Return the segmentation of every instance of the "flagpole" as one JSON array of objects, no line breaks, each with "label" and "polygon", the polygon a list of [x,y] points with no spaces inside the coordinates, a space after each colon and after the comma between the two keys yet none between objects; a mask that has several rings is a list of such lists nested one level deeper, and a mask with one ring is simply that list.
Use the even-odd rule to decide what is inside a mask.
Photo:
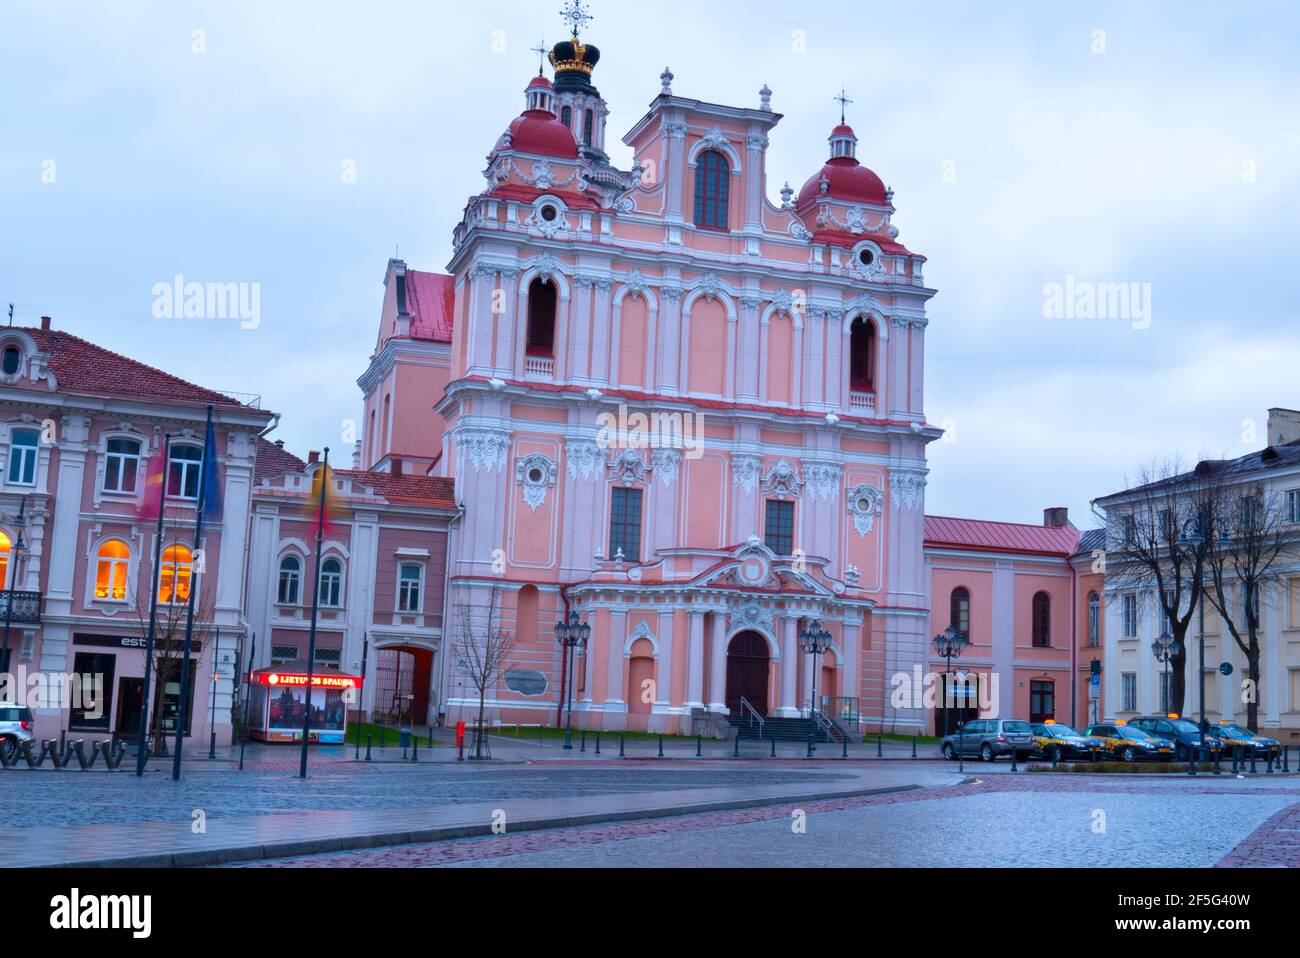
[{"label": "flagpole", "polygon": [[[204,451],[199,478],[199,497],[191,557],[185,633],[182,658],[172,775],[173,781],[179,781],[180,775],[184,734],[186,729],[189,704],[188,686],[192,648],[194,609],[196,594],[196,583],[195,554],[201,547],[204,515],[206,506],[208,469],[215,468],[215,462],[210,462],[209,449],[215,448],[212,438],[212,416],[213,408],[210,404],[207,408],[207,418]],[[173,593],[178,584],[178,575],[173,575]]]},{"label": "flagpole", "polygon": [[153,566],[153,576],[150,582],[150,610],[147,631],[144,673],[140,714],[140,725],[136,760],[137,764],[136,777],[142,777],[146,762],[146,740],[148,736],[149,701],[151,678],[154,662],[154,646],[158,592],[161,584],[160,567],[164,527],[165,502],[170,443],[170,433],[164,436],[158,505],[158,517]]},{"label": "flagpole", "polygon": [[320,473],[321,479],[316,536],[315,567],[313,582],[313,596],[309,634],[309,643],[307,657],[307,677],[299,778],[305,778],[307,774],[309,735],[311,713],[312,687],[319,599],[319,580],[323,541],[325,514],[326,488],[329,480],[328,463],[329,449],[325,448]]}]

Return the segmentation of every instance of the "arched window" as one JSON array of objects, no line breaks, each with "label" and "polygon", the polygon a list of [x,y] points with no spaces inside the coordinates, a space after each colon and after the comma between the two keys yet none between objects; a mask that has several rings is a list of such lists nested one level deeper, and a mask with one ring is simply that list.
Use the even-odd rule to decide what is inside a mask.
[{"label": "arched window", "polygon": [[124,601],[127,597],[127,587],[130,550],[126,543],[119,540],[109,540],[101,545],[98,551],[95,584],[95,598],[101,600]]},{"label": "arched window", "polygon": [[852,324],[850,334],[850,389],[859,392],[874,392],[874,379],[875,327],[871,322],[863,318],[857,318]]},{"label": "arched window", "polygon": [[202,463],[203,451],[201,447],[189,445],[182,445],[173,443],[170,447],[168,473],[167,496],[195,500],[199,499],[199,486]]},{"label": "arched window", "polygon": [[39,441],[39,434],[36,430],[16,429],[11,432],[7,478],[10,484],[21,485],[34,485]]},{"label": "arched window", "polygon": [[1050,646],[1050,598],[1048,594],[1040,591],[1033,596],[1032,607],[1032,646],[1045,648]]},{"label": "arched window", "polygon": [[113,493],[135,493],[141,449],[141,443],[135,440],[123,438],[109,438],[106,443],[105,465],[103,477],[103,491]]},{"label": "arched window", "polygon": [[695,185],[694,222],[697,227],[726,230],[728,226],[729,164],[725,156],[718,151],[710,150],[700,154],[696,166]]},{"label": "arched window", "polygon": [[1087,600],[1088,618],[1088,646],[1093,647],[1099,646],[1100,618],[1100,600],[1097,592],[1090,592]]},{"label": "arched window", "polygon": [[10,558],[12,550],[12,546],[10,538],[4,531],[0,530],[0,588],[8,588],[8,577]]},{"label": "arched window", "polygon": [[561,120],[566,127],[572,128],[572,109],[568,106],[563,106],[561,114]]},{"label": "arched window", "polygon": [[299,592],[301,577],[301,562],[296,556],[287,556],[280,562],[277,598],[278,604],[287,605],[297,605],[299,598]]},{"label": "arched window", "polygon": [[328,558],[322,562],[319,579],[319,601],[322,606],[331,607],[336,607],[340,605],[342,574],[342,564],[337,558]]},{"label": "arched window", "polygon": [[964,587],[959,587],[952,590],[950,601],[950,625],[969,640],[970,636],[970,607],[971,603],[969,590]]},{"label": "arched window", "polygon": [[2,370],[5,375],[15,375],[19,370],[21,362],[21,352],[16,346],[11,345],[4,347],[3,354]]},{"label": "arched window", "polygon": [[584,145],[589,146],[592,144],[592,140],[594,123],[594,115],[592,110],[586,110],[584,115],[583,138]]},{"label": "arched window", "polygon": [[168,547],[162,553],[158,587],[158,602],[179,604],[188,602],[193,576],[193,558],[191,550],[185,545],[176,544]]},{"label": "arched window", "polygon": [[533,280],[528,290],[526,353],[530,355],[554,357],[554,339],[558,294],[555,284],[550,280],[539,278]]}]

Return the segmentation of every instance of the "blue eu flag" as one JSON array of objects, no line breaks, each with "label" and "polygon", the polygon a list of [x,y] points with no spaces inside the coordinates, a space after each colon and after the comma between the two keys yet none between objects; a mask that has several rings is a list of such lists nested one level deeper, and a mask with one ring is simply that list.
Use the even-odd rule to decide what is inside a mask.
[{"label": "blue eu flag", "polygon": [[223,506],[215,437],[211,415],[209,411],[205,441],[202,471],[203,476],[202,507],[205,520],[220,520]]}]

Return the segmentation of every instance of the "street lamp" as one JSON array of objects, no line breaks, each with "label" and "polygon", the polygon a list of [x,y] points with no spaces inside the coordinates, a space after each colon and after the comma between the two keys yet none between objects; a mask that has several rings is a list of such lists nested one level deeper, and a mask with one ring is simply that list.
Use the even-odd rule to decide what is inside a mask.
[{"label": "street lamp", "polygon": [[812,689],[810,702],[808,755],[815,753],[816,711],[816,683],[818,656],[824,654],[830,646],[832,639],[831,634],[823,628],[820,620],[813,619],[799,635],[800,644],[803,651],[812,657],[811,672]]},{"label": "street lamp", "polygon": [[[1199,593],[1198,626],[1198,688],[1200,719],[1200,730],[1202,737],[1208,733],[1208,723],[1205,710],[1205,639],[1204,616],[1204,589],[1202,572],[1202,581]],[[1206,537],[1195,527],[1192,532],[1181,537],[1180,543],[1184,548],[1191,546],[1199,554]]]},{"label": "street lamp", "polygon": [[933,646],[937,655],[945,660],[944,684],[945,688],[945,720],[944,735],[950,734],[949,711],[947,707],[946,677],[951,671],[951,660],[960,656],[965,649],[969,645],[969,641],[965,634],[950,625],[945,631],[933,638]]},{"label": "street lamp", "polygon": [[567,717],[563,749],[572,750],[572,711],[573,661],[577,648],[585,649],[591,633],[591,626],[581,620],[577,612],[571,611],[567,621],[557,621],[554,632],[558,643],[567,650],[568,670],[567,693]]},{"label": "street lamp", "polygon": [[12,521],[16,531],[16,538],[11,548],[6,566],[9,581],[7,585],[2,645],[0,645],[0,671],[9,672],[11,627],[16,585],[18,577],[18,565],[20,553],[24,547],[23,531],[25,526],[25,513],[26,497],[20,499],[18,516]]},{"label": "street lamp", "polygon": [[1162,689],[1162,711],[1168,712],[1169,700],[1169,672],[1171,660],[1182,652],[1183,644],[1169,635],[1166,629],[1161,636],[1152,642],[1151,649],[1157,661],[1164,665],[1165,683]]}]

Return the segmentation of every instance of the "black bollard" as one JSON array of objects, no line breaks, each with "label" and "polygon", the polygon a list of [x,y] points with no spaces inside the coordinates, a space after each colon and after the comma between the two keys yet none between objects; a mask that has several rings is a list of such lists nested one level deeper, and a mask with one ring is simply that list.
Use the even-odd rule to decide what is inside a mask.
[{"label": "black bollard", "polygon": [[877,740],[877,757],[879,758],[883,756],[882,747],[882,735],[878,731]]},{"label": "black bollard", "polygon": [[1283,772],[1285,773],[1289,772],[1289,761],[1288,757],[1289,751],[1289,747],[1284,745],[1283,748]]},{"label": "black bollard", "polygon": [[1221,774],[1221,766],[1220,762],[1221,758],[1221,749],[1215,749],[1213,752],[1213,759],[1214,765],[1213,774],[1217,776]]},{"label": "black bollard", "polygon": [[912,745],[911,758],[914,759],[918,758],[917,751],[917,736],[914,735],[912,738]]},{"label": "black bollard", "polygon": [[770,745],[770,757],[775,759],[776,755],[776,741],[775,737],[772,737]]},{"label": "black bollard", "polygon": [[702,757],[702,735],[697,733],[697,752],[696,754],[697,758]]},{"label": "black bollard", "polygon": [[429,729],[428,742],[427,747],[431,749],[434,745],[433,726],[431,725]]},{"label": "black bollard", "polygon": [[806,759],[813,759],[814,749],[813,739],[811,735],[810,736],[807,743]]},{"label": "black bollard", "polygon": [[457,761],[459,762],[464,761],[464,742],[462,738],[458,746],[458,752]]},{"label": "black bollard", "polygon": [[740,738],[738,731],[734,740],[733,753],[733,758],[739,758],[740,746]]},{"label": "black bollard", "polygon": [[601,731],[597,730],[596,734],[595,743],[595,754],[597,755],[601,754],[600,746],[601,738]]},{"label": "black bollard", "polygon": [[661,759],[664,758],[663,740],[663,736],[661,733],[658,737],[658,755],[657,757]]},{"label": "black bollard", "polygon": [[1256,756],[1254,748],[1252,747],[1250,755],[1250,774],[1257,774],[1256,761]]},{"label": "black bollard", "polygon": [[581,732],[580,741],[580,747],[579,752],[586,752],[586,731],[584,728]]},{"label": "black bollard", "polygon": [[419,738],[413,736],[412,741],[413,744],[411,760],[414,763],[418,763],[418,748]]},{"label": "black bollard", "polygon": [[1017,757],[1017,750],[1013,747],[1011,751],[1011,772],[1018,772]]},{"label": "black bollard", "polygon": [[1238,749],[1235,745],[1232,750],[1232,765],[1231,774],[1235,775],[1239,773]]},{"label": "black bollard", "polygon": [[1273,766],[1274,762],[1274,757],[1270,748],[1267,758],[1266,774],[1273,774],[1274,770]]},{"label": "black bollard", "polygon": [[370,762],[372,759],[371,753],[372,743],[372,736],[368,733],[366,744],[367,744],[365,761]]},{"label": "black bollard", "polygon": [[1190,776],[1197,776],[1197,771],[1196,752],[1189,747],[1188,750],[1188,770],[1187,774]]},{"label": "black bollard", "polygon": [[620,731],[619,744],[619,758],[625,758],[625,734]]},{"label": "black bollard", "polygon": [[[842,752],[841,759],[848,759],[847,740],[847,736],[842,737]],[[912,756],[915,757],[915,754]]]},{"label": "black bollard", "polygon": [[1057,747],[1053,747],[1051,754],[1051,767],[1055,770],[1058,766],[1058,762],[1060,753],[1060,749]]}]

